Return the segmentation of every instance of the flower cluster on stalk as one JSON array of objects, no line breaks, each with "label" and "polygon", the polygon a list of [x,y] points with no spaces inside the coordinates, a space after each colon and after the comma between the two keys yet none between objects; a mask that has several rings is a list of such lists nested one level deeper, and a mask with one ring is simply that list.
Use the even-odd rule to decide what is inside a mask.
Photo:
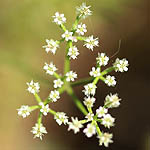
[{"label": "flower cluster on stalk", "polygon": [[[114,87],[116,84],[116,78],[108,74],[113,71],[118,72],[124,72],[128,71],[128,62],[125,58],[121,59],[117,58],[114,62],[112,66],[107,68],[104,71],[102,67],[108,64],[110,59],[105,53],[99,52],[96,61],[96,65],[92,67],[89,73],[90,78],[78,80],[77,79],[78,76],[76,72],[70,69],[70,61],[78,58],[79,54],[80,54],[79,50],[75,44],[75,42],[79,41],[83,42],[83,46],[84,46],[92,51],[94,50],[94,48],[99,46],[99,40],[92,35],[88,36],[84,36],[87,31],[87,26],[80,21],[92,15],[91,6],[87,6],[85,2],[82,5],[76,8],[77,16],[75,21],[71,29],[67,29],[65,25],[66,21],[65,15],[58,12],[57,11],[53,17],[52,16],[54,24],[55,22],[63,31],[63,33],[60,40],[46,39],[46,43],[43,47],[47,53],[50,52],[55,55],[62,42],[66,43],[65,59],[64,70],[64,74],[62,75],[58,73],[58,70],[53,62],[47,63],[46,62],[43,68],[48,76],[49,75],[54,76],[53,84],[53,88],[45,100],[42,100],[39,95],[40,89],[40,84],[31,80],[31,82],[27,83],[28,88],[27,89],[29,93],[33,94],[38,104],[34,106],[22,105],[18,110],[18,115],[24,118],[30,115],[31,112],[35,110],[39,110],[39,116],[35,125],[31,131],[34,135],[34,138],[39,137],[42,141],[42,137],[47,133],[46,129],[42,123],[42,117],[47,115],[49,113],[53,115],[54,119],[58,125],[64,125],[68,126],[68,131],[72,130],[76,134],[81,131],[89,138],[96,134],[100,145],[107,147],[113,142],[112,138],[114,134],[110,133],[101,131],[101,125],[108,129],[115,125],[115,119],[110,113],[110,108],[117,108],[120,104],[121,99],[117,93],[113,94],[111,93],[106,96],[104,101],[104,105],[97,108],[95,112],[93,110],[94,105],[97,100],[96,96],[95,96],[97,89],[99,81],[103,82],[110,87]],[[65,112],[57,112],[52,109],[50,104],[59,100],[60,96],[64,91],[76,101],[76,105],[79,109],[85,116],[81,119],[72,116],[69,118]],[[85,96],[83,102],[83,103],[78,99],[73,90],[73,86],[83,84],[84,84],[82,92]]]}]

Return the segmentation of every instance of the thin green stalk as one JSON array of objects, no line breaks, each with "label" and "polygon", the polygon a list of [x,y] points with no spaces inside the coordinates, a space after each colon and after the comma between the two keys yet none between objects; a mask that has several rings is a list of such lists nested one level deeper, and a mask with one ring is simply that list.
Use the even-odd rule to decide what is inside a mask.
[{"label": "thin green stalk", "polygon": [[30,106],[29,110],[30,108],[30,111],[33,111],[39,108],[39,106],[37,105],[33,106]]},{"label": "thin green stalk", "polygon": [[65,32],[67,30],[66,27],[62,24],[60,25],[61,29],[63,29]]},{"label": "thin green stalk", "polygon": [[38,94],[36,92],[34,95],[37,102],[40,103],[42,101]]},{"label": "thin green stalk", "polygon": [[55,72],[54,73],[54,77],[58,79],[62,78],[61,77],[60,75]]},{"label": "thin green stalk", "polygon": [[83,41],[87,38],[85,37],[79,36],[75,37],[78,39],[76,40]]},{"label": "thin green stalk", "polygon": [[42,112],[39,112],[38,120],[37,121],[38,125],[40,125],[42,121]]},{"label": "thin green stalk", "polygon": [[80,19],[79,15],[78,17],[77,15],[75,22],[74,23],[71,31],[73,32],[73,36],[75,32]]},{"label": "thin green stalk", "polygon": [[101,136],[102,134],[102,133],[96,121],[94,121],[94,125],[95,124],[98,135]]},{"label": "thin green stalk", "polygon": [[50,109],[49,111],[52,115],[56,115],[56,112],[54,110]]},{"label": "thin green stalk", "polygon": [[88,113],[86,109],[77,97],[74,92],[72,88],[73,87],[68,86],[68,88],[66,90],[69,96],[70,95],[71,96],[75,104],[81,112],[85,115],[89,114]]},{"label": "thin green stalk", "polygon": [[114,71],[116,69],[114,67],[110,67],[106,69],[102,72],[101,73],[102,77],[103,76],[109,73],[110,72]]},{"label": "thin green stalk", "polygon": [[72,41],[68,41],[67,44],[66,52],[65,55],[65,59],[64,70],[64,74],[65,74],[70,71],[70,60],[68,54],[69,48],[72,47]]}]

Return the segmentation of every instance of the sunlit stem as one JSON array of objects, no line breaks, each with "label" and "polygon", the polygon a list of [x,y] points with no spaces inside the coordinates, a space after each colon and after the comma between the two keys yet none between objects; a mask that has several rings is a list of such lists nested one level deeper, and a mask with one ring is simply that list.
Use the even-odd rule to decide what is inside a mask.
[{"label": "sunlit stem", "polygon": [[66,27],[62,24],[60,25],[61,29],[63,29],[65,32],[67,30]]},{"label": "sunlit stem", "polygon": [[42,112],[39,112],[39,114],[37,122],[39,126],[40,126],[40,125],[42,121]]},{"label": "sunlit stem", "polygon": [[52,115],[56,115],[56,112],[54,110],[50,109],[49,111]]},{"label": "sunlit stem", "polygon": [[30,111],[33,111],[39,108],[39,106],[37,105],[33,106],[30,106],[29,110],[30,108]]},{"label": "sunlit stem", "polygon": [[77,15],[75,22],[74,23],[71,31],[73,32],[73,36],[75,32],[80,19],[79,15],[78,17]]},{"label": "sunlit stem", "polygon": [[42,101],[38,94],[36,92],[34,95],[37,102],[40,103]]}]

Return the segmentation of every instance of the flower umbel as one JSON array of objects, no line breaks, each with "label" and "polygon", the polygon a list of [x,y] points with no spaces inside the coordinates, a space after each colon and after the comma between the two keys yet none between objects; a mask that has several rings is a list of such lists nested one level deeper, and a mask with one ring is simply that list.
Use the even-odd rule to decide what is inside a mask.
[{"label": "flower umbel", "polygon": [[68,82],[76,80],[74,79],[78,77],[77,76],[76,72],[70,71],[71,72],[67,72],[66,75],[67,78],[66,79],[67,83]]},{"label": "flower umbel", "polygon": [[115,77],[113,76],[108,75],[106,78],[105,83],[109,86],[115,86],[116,84]]},{"label": "flower umbel", "polygon": [[47,103],[45,106],[43,102],[40,102],[39,104],[41,107],[40,112],[44,113],[42,114],[46,116],[50,109],[49,110],[49,105]]},{"label": "flower umbel", "polygon": [[28,89],[27,89],[30,93],[34,94],[39,92],[40,90],[40,86],[38,82],[34,82],[32,79],[30,83],[27,83],[28,87]]},{"label": "flower umbel", "polygon": [[55,90],[53,91],[51,91],[49,97],[49,99],[53,100],[52,101],[52,102],[56,102],[60,97],[59,95],[59,91]]},{"label": "flower umbel", "polygon": [[59,25],[60,25],[66,22],[66,17],[65,19],[64,14],[59,14],[59,12],[57,12],[56,12],[54,17],[53,15],[54,21],[55,23]]},{"label": "flower umbel", "polygon": [[95,133],[96,135],[96,128],[93,124],[89,124],[88,123],[87,128],[86,127],[83,131],[86,135],[88,137],[92,137]]},{"label": "flower umbel", "polygon": [[109,59],[110,58],[106,56],[105,53],[98,53],[98,57],[96,58],[97,62],[99,65],[100,66],[106,66],[108,63]]},{"label": "flower umbel", "polygon": [[20,109],[16,109],[18,110],[18,115],[23,117],[24,118],[25,118],[30,115],[30,110],[29,106],[25,105],[22,105]]},{"label": "flower umbel", "polygon": [[70,58],[75,59],[76,59],[79,54],[79,51],[76,46],[72,46],[74,47],[70,47],[68,52],[68,56],[70,56]]},{"label": "flower umbel", "polygon": [[54,118],[59,125],[62,125],[62,122],[65,126],[68,122],[68,116],[65,116],[67,115],[63,112],[57,112],[54,117]]},{"label": "flower umbel", "polygon": [[49,64],[45,63],[45,66],[43,68],[46,72],[47,74],[51,75],[55,74],[54,73],[57,69],[53,63],[52,62]]}]

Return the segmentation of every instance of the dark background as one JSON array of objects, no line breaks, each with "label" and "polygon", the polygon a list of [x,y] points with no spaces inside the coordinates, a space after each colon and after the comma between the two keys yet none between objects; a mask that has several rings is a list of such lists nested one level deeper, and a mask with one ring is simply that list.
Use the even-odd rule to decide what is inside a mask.
[{"label": "dark background", "polygon": [[[128,59],[130,64],[128,73],[119,73],[115,74],[118,82],[116,88],[108,88],[104,83],[99,82],[96,96],[97,100],[95,105],[95,109],[102,104],[106,95],[111,92],[113,93],[117,92],[122,99],[121,107],[112,110],[111,113],[116,119],[115,127],[109,130],[114,134],[114,142],[109,148],[99,147],[97,137],[87,139],[82,132],[76,135],[71,132],[67,132],[67,127],[63,126],[58,126],[51,115],[48,115],[43,122],[49,132],[44,138],[42,142],[38,139],[34,139],[30,132],[31,128],[35,123],[37,118],[37,111],[33,113],[27,119],[23,119],[17,116],[17,109],[23,104],[31,105],[36,103],[33,97],[25,89],[27,88],[26,83],[32,79],[40,82],[41,86],[40,96],[43,98],[47,97],[50,89],[52,89],[52,78],[45,74],[42,68],[45,62],[54,61],[61,74],[63,67],[64,45],[59,49],[57,55],[46,54],[42,47],[45,43],[45,38],[59,39],[62,32],[52,21],[52,17],[56,11],[64,13],[67,20],[66,26],[70,27],[75,17],[75,7],[85,1],[77,0],[47,0],[43,1],[39,0],[1,0],[0,3],[0,90],[0,150],[35,150],[84,150],[82,149],[91,150],[105,149],[114,150],[150,150],[150,92],[150,77],[149,57],[150,53],[149,20],[149,0],[86,0],[87,4],[92,6],[93,16],[83,21],[88,27],[88,33],[85,35],[92,35],[99,37],[101,47],[94,49],[94,53],[83,47],[81,43],[77,46],[80,50],[79,58],[71,63],[72,69],[77,71],[79,78],[87,77],[88,73],[95,64],[95,59],[98,52],[105,52],[110,57],[114,55],[118,48],[118,40],[122,40],[120,51],[109,61],[113,63],[116,57]],[[64,93],[61,97],[60,101],[50,106],[58,111],[64,111],[70,116],[77,116],[82,119],[83,116],[74,105],[70,97]],[[75,88],[76,93],[81,100],[85,97],[82,92],[83,87]]]}]

